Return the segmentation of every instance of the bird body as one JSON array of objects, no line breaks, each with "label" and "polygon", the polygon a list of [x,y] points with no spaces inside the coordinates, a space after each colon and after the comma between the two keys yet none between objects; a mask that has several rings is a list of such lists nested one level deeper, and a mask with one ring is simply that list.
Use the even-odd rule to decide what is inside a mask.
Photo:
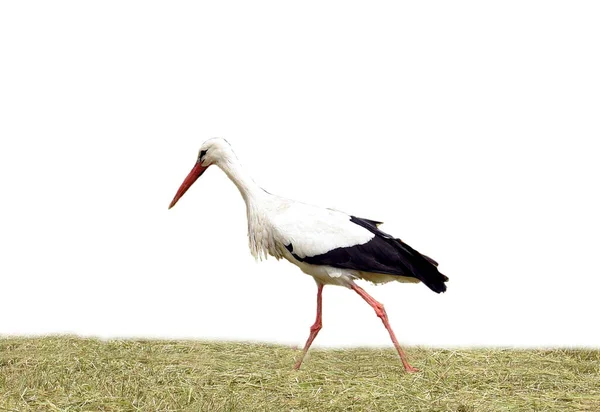
[{"label": "bird body", "polygon": [[[385,324],[400,355],[406,370],[414,370],[405,359],[389,325],[382,305],[354,283],[357,278],[376,283],[395,281],[416,283],[422,282],[437,293],[445,291],[448,278],[440,273],[434,260],[421,254],[400,240],[379,230],[380,222],[355,217],[339,211],[310,205],[271,194],[259,187],[245,172],[230,146],[223,138],[212,138],[202,145],[196,164],[171,202],[171,208],[206,169],[213,164],[221,168],[239,190],[246,204],[250,252],[255,258],[260,259],[270,256],[289,261],[314,278],[318,286],[317,320],[311,329],[311,334],[305,348],[305,354],[320,328],[321,294],[323,285],[337,285],[351,288],[361,295],[376,311]],[[302,359],[295,366],[300,367]]]}]

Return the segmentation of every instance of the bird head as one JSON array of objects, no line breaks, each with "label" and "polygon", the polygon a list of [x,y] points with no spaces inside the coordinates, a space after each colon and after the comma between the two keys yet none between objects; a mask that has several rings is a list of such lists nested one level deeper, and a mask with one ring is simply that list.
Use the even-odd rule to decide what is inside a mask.
[{"label": "bird head", "polygon": [[193,184],[211,165],[215,164],[219,166],[224,162],[228,162],[231,157],[235,155],[228,142],[222,138],[212,138],[203,143],[199,151],[195,165],[184,180],[169,206],[169,209],[173,207],[177,202]]}]

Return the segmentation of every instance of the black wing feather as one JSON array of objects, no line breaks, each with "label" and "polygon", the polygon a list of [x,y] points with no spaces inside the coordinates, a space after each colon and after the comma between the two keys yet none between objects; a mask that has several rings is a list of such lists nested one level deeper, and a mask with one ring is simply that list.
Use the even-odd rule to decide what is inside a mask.
[{"label": "black wing feather", "polygon": [[354,219],[362,221],[375,227],[376,228],[380,226],[383,222],[362,218],[351,217]]}]

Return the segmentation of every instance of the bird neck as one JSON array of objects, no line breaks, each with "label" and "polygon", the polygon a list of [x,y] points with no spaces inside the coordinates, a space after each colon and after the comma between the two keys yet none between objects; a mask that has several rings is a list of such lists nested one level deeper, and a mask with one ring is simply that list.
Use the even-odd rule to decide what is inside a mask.
[{"label": "bird neck", "polygon": [[244,199],[247,211],[249,245],[252,255],[257,259],[266,258],[269,254],[275,256],[278,260],[282,255],[275,246],[272,231],[267,230],[270,224],[266,211],[273,196],[266,192],[252,180],[242,167],[237,158],[232,158],[218,164],[219,166],[236,186]]},{"label": "bird neck", "polygon": [[256,184],[243,168],[237,158],[231,158],[217,164],[234,184],[235,184],[243,198],[248,208],[256,201],[261,199],[266,193],[261,187]]}]

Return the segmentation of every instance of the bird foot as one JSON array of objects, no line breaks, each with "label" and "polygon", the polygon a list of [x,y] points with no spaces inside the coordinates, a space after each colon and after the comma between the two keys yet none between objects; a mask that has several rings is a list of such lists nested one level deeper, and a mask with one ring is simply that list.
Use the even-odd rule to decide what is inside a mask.
[{"label": "bird foot", "polygon": [[419,369],[416,368],[409,365],[407,367],[405,364],[405,371],[408,373],[414,373],[419,372]]}]

